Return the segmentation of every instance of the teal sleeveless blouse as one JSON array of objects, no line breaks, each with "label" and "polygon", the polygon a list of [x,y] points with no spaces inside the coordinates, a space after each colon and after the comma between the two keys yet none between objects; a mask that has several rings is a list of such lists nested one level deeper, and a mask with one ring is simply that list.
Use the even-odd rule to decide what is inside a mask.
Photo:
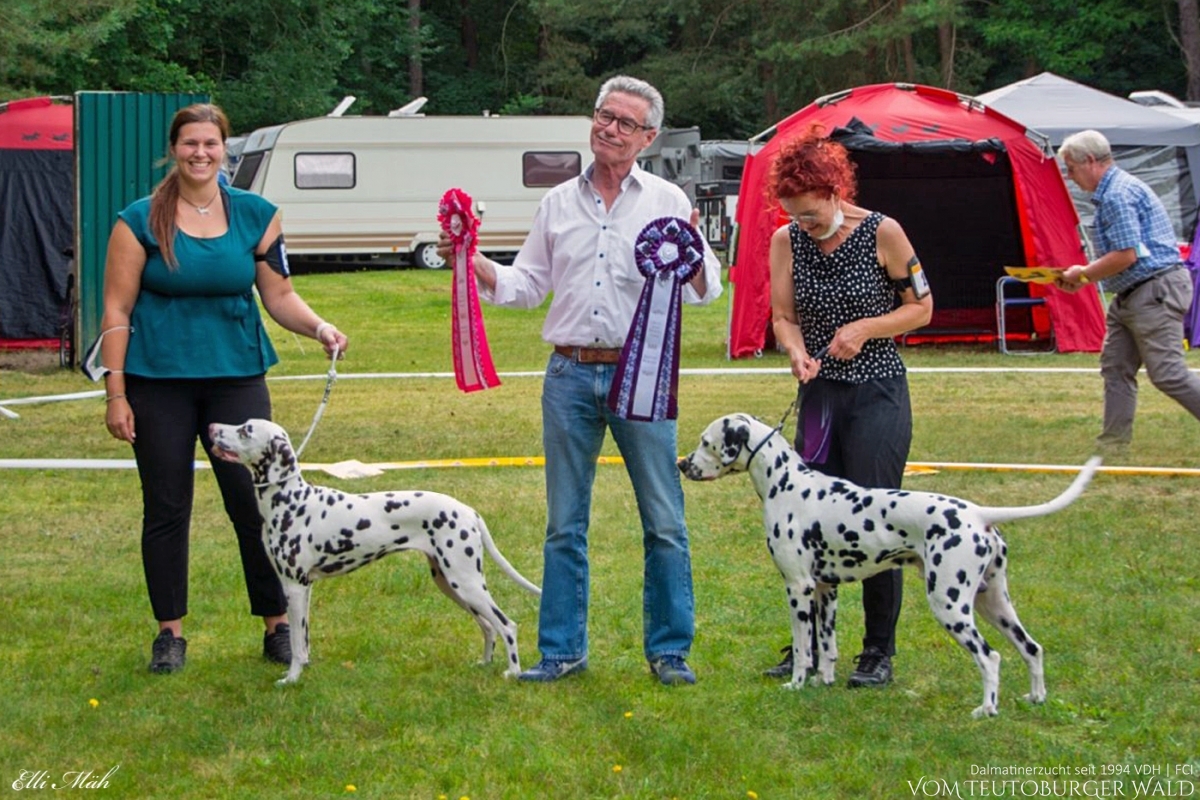
[{"label": "teal sleeveless blouse", "polygon": [[190,379],[262,376],[279,360],[264,327],[254,290],[256,270],[254,253],[277,209],[262,196],[230,187],[220,187],[230,229],[223,236],[199,239],[178,230],[173,247],[178,267],[170,270],[149,227],[150,197],[136,201],[119,213],[146,250],[147,259],[141,279],[141,287],[131,317],[132,332],[125,364],[125,373],[148,378]]}]

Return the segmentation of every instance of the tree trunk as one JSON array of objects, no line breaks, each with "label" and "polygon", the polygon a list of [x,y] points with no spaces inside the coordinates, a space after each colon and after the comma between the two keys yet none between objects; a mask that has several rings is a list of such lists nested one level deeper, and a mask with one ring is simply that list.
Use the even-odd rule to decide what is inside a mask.
[{"label": "tree trunk", "polygon": [[1200,101],[1200,11],[1197,0],[1178,0],[1180,19],[1180,38],[1187,77],[1186,101]]},{"label": "tree trunk", "polygon": [[409,58],[409,95],[415,99],[423,94],[423,79],[422,56],[420,42],[421,8],[421,0],[408,0],[409,22],[409,30],[411,42],[411,48]]},{"label": "tree trunk", "polygon": [[470,9],[471,4],[470,0],[461,0],[461,40],[465,51],[468,67],[473,70],[479,65],[479,53],[478,30]]},{"label": "tree trunk", "polygon": [[956,42],[956,25],[952,22],[945,22],[938,25],[938,37],[941,65],[941,79],[942,87],[950,90],[954,90],[954,61]]}]

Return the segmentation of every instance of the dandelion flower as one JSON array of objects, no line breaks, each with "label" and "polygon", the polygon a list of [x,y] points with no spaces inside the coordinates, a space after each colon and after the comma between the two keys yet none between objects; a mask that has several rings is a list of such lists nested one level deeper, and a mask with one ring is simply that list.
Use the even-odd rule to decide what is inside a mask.
[{"label": "dandelion flower", "polygon": [[624,713],[624,718],[629,719],[633,717],[633,713],[632,711],[628,711]]},{"label": "dandelion flower", "polygon": [[613,766],[612,771],[615,773],[620,773],[623,769],[621,765],[618,764]]},{"label": "dandelion flower", "polygon": [[352,784],[346,784],[345,791],[349,793],[356,792],[357,790],[356,786]]},{"label": "dandelion flower", "polygon": [[758,796],[757,793],[751,790],[747,790],[747,795],[750,800],[757,800]]},{"label": "dandelion flower", "polygon": [[89,704],[92,708],[95,708],[99,706],[99,702],[97,699],[93,698],[88,700]]}]

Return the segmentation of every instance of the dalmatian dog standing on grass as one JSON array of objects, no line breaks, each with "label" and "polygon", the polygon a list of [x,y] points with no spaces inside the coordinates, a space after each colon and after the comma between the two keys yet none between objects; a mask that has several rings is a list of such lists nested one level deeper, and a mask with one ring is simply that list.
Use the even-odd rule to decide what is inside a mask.
[{"label": "dalmatian dog standing on grass", "polygon": [[[768,549],[785,582],[791,610],[793,673],[787,688],[802,688],[811,666],[823,684],[833,684],[836,658],[836,586],[904,565],[916,565],[923,570],[928,601],[935,618],[974,658],[983,676],[983,703],[972,713],[976,717],[997,715],[1000,654],[989,646],[975,625],[974,610],[1010,640],[1027,663],[1032,686],[1026,699],[1037,704],[1046,700],[1042,647],[1025,631],[1009,598],[1007,583],[1007,546],[995,524],[1058,512],[1079,497],[1100,464],[1100,457],[1092,457],[1065,492],[1040,506],[986,507],[945,495],[889,489],[865,489],[845,480],[809,469],[777,429],[749,416],[736,413],[713,421],[702,434],[698,449],[677,462],[686,478],[700,482],[747,471],[763,503]],[[817,624],[817,645],[822,658],[814,665],[811,625]]]},{"label": "dalmatian dog standing on grass", "polygon": [[263,541],[285,591],[288,604],[292,661],[282,683],[295,683],[308,659],[309,603],[313,581],[348,573],[399,550],[418,550],[425,554],[437,587],[474,617],[484,636],[483,663],[491,662],[497,633],[501,634],[508,658],[506,678],[520,674],[516,624],[499,609],[485,585],[482,566],[484,549],[513,581],[536,596],[541,590],[518,573],[498,550],[483,519],[474,509],[449,496],[425,491],[383,492],[355,495],[307,483],[302,477],[288,435],[282,427],[268,420],[252,419],[239,426],[214,424],[208,428],[214,454],[223,460],[242,463],[251,471],[263,521]]}]

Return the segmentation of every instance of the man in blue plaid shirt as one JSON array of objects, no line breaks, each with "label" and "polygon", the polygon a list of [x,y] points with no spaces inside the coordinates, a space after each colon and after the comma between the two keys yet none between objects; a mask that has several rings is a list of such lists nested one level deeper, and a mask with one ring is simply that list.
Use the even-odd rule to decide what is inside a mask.
[{"label": "man in blue plaid shirt", "polygon": [[1092,234],[1099,257],[1087,264],[1073,266],[1064,271],[1057,285],[1070,292],[1089,282],[1100,281],[1105,291],[1114,296],[1106,313],[1106,333],[1100,363],[1105,388],[1103,429],[1096,442],[1103,448],[1123,447],[1131,443],[1137,396],[1137,372],[1144,362],[1151,383],[1200,420],[1200,377],[1190,372],[1183,357],[1183,320],[1190,307],[1193,293],[1191,273],[1183,267],[1171,224],[1159,197],[1143,182],[1114,165],[1109,142],[1098,131],[1088,130],[1066,137],[1058,151],[1066,166],[1068,177],[1091,195],[1096,211]]}]

